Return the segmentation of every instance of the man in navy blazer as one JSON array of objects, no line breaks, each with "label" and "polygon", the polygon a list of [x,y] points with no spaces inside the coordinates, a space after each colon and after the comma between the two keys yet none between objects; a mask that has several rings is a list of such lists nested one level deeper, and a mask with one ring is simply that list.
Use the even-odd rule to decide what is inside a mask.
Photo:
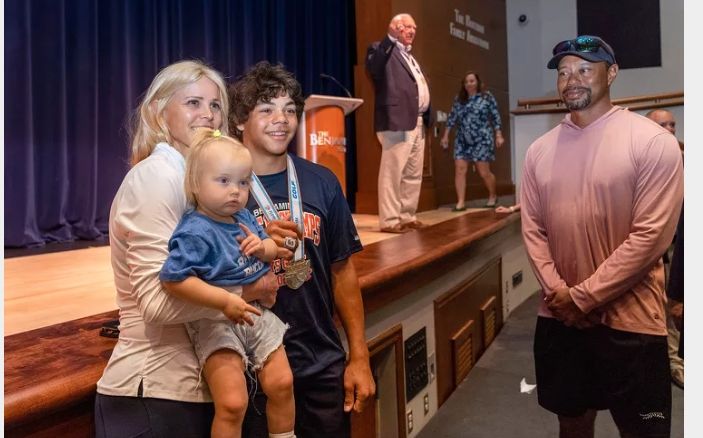
[{"label": "man in navy blazer", "polygon": [[428,85],[421,68],[410,52],[417,28],[414,19],[406,13],[395,15],[390,22],[387,35],[383,40],[372,43],[367,50],[366,67],[373,80],[375,91],[374,127],[382,148],[382,154],[378,178],[379,220],[381,232],[403,233],[426,226],[415,218],[421,188],[425,141],[425,129],[430,125],[430,97]]}]

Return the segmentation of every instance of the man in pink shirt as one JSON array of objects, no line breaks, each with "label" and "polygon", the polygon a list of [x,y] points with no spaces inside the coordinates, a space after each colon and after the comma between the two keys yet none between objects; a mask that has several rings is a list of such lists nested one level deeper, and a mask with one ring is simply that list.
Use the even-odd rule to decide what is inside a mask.
[{"label": "man in pink shirt", "polygon": [[526,152],[521,192],[521,212],[524,242],[534,271],[542,287],[534,347],[539,405],[559,415],[560,437],[593,437],[597,409],[609,409],[622,436],[669,437],[670,430],[671,392],[667,353],[664,275],[661,257],[673,238],[683,196],[683,168],[676,138],[644,117],[612,104],[609,90],[619,71],[612,48],[599,37],[582,36],[556,44],[548,68],[558,70],[557,89],[569,113],[557,127],[536,140]]}]

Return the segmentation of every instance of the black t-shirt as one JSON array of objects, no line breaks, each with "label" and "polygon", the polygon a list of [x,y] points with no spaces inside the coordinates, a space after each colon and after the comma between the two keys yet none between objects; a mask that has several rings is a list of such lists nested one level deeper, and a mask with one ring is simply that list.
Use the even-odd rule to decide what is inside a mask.
[{"label": "black t-shirt", "polygon": [[[283,275],[285,268],[279,259],[273,262],[270,268],[277,274],[280,287],[273,311],[281,320],[290,325],[284,340],[287,355],[295,377],[305,377],[313,375],[338,361],[345,361],[346,355],[333,320],[335,308],[332,286],[331,263],[347,259],[355,252],[362,250],[362,246],[347,203],[336,176],[327,168],[292,155],[303,201],[305,257],[311,261],[312,274],[298,290],[292,290],[285,286]],[[258,176],[282,219],[290,219],[289,208],[287,170],[276,174]],[[261,224],[265,223],[263,212],[251,195],[247,207]]]}]

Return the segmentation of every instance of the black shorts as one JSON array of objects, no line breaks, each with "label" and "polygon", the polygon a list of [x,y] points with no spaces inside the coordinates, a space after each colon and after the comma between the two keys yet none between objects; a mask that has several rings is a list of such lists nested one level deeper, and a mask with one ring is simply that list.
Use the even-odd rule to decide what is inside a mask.
[{"label": "black shorts", "polygon": [[[343,410],[344,402],[344,387],[343,380],[345,363],[341,361],[313,376],[305,378],[294,377],[294,392],[296,413],[295,426],[296,436],[302,438],[312,437],[319,438],[348,438],[350,434],[350,415]],[[250,399],[243,426],[242,437],[247,438],[268,438],[266,419],[266,396],[261,390],[260,385],[257,385],[256,394]],[[249,386],[251,381],[247,378]]]},{"label": "black shorts", "polygon": [[95,402],[95,425],[97,438],[155,437],[205,438],[210,436],[211,425],[214,413],[214,407],[212,403],[197,403],[151,398],[116,396],[97,394]]},{"label": "black shorts", "polygon": [[647,335],[616,330],[602,325],[582,330],[566,326],[554,318],[538,317],[534,345],[535,365],[539,405],[561,416],[572,417],[581,415],[588,409],[609,409],[619,429],[643,437],[669,437],[671,421],[671,388],[666,336]]}]

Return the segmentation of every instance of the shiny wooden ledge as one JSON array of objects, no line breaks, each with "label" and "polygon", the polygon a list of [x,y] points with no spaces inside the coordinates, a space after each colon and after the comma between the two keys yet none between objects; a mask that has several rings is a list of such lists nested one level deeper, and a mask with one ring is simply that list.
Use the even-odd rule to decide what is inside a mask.
[{"label": "shiny wooden ledge", "polygon": [[[25,427],[54,414],[92,403],[97,381],[101,375],[116,341],[98,335],[102,324],[119,316],[117,310],[5,337],[5,432],[20,426]],[[470,253],[471,244],[490,235],[519,220],[519,214],[496,214],[490,209],[463,215],[418,231],[411,232],[366,246],[364,250],[352,256],[358,274],[367,313],[378,309],[435,278],[437,268],[447,270],[464,262]]]},{"label": "shiny wooden ledge", "polygon": [[4,338],[4,384],[5,388],[4,399],[5,430],[40,419],[52,413],[92,400],[97,383],[116,343],[114,339],[99,336],[100,328],[104,322],[118,318],[118,310],[9,336]]},{"label": "shiny wooden ledge", "polygon": [[413,290],[433,280],[436,276],[436,269],[447,271],[465,262],[471,251],[471,244],[493,234],[514,222],[518,222],[520,217],[519,213],[505,214],[497,214],[490,210],[483,210],[461,216],[432,226],[422,230],[401,235],[397,238],[385,240],[365,247],[363,251],[354,255],[353,260],[358,274],[363,295],[365,311],[369,313],[378,309],[407,293],[410,284]]}]

